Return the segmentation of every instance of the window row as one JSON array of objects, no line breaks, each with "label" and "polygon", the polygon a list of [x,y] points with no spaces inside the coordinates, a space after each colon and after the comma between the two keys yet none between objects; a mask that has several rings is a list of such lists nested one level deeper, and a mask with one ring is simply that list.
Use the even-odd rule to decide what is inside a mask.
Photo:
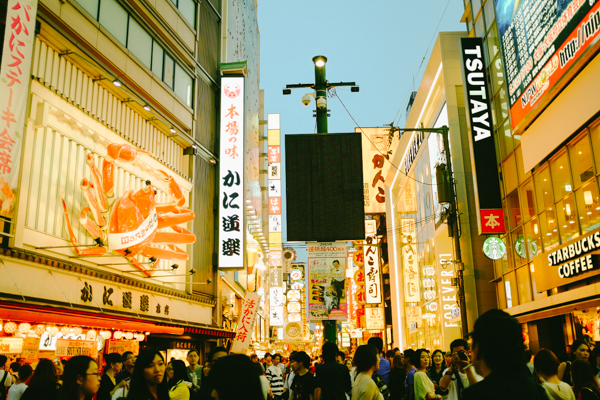
[{"label": "window row", "polygon": [[116,0],[76,0],[87,12],[103,26],[136,57],[145,65],[182,99],[188,106],[192,107],[193,79],[163,48]]},{"label": "window row", "polygon": [[185,20],[195,29],[196,27],[196,2],[193,0],[170,0],[177,8],[181,13]]}]

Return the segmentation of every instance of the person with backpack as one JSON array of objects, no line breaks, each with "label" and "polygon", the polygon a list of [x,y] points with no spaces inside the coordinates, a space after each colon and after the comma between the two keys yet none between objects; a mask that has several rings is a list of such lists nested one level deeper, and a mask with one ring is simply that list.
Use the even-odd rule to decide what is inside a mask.
[{"label": "person with backpack", "polygon": [[3,369],[8,359],[6,355],[0,355],[0,400],[6,400],[7,396],[8,389],[12,384],[12,377],[10,373]]},{"label": "person with backpack", "polygon": [[322,347],[322,351],[324,363],[316,366],[316,397],[322,400],[346,400],[346,393],[351,391],[351,385],[350,376],[346,367],[335,360],[338,355],[338,346],[332,342],[325,342]]}]

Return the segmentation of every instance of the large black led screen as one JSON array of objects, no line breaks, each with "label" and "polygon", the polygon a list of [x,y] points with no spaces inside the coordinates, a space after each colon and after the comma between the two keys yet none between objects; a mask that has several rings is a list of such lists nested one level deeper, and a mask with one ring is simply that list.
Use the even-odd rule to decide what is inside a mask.
[{"label": "large black led screen", "polygon": [[362,152],[361,133],[343,133],[345,134],[309,135],[285,135],[286,196],[287,209],[287,241],[315,241],[326,242],[340,240],[361,240],[365,239],[364,218]]}]

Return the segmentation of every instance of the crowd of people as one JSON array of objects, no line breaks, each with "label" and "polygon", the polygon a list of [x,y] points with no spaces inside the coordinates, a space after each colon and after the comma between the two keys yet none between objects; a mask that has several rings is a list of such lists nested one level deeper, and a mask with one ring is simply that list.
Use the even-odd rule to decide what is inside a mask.
[{"label": "crowd of people", "polygon": [[119,400],[123,399],[142,400],[388,400],[470,400],[474,399],[543,400],[600,400],[600,347],[594,348],[590,342],[575,341],[570,347],[570,358],[567,353],[556,355],[549,349],[539,349],[535,355],[525,349],[520,325],[517,320],[500,310],[489,310],[478,319],[470,336],[471,343],[463,339],[452,340],[449,350],[406,349],[402,354],[399,349],[383,351],[383,340],[372,336],[366,344],[359,346],[353,355],[340,351],[335,343],[325,342],[320,357],[313,359],[304,351],[292,352],[287,359],[278,354],[267,353],[260,361],[256,355],[229,354],[225,347],[217,347],[211,350],[205,363],[201,366],[199,352],[191,349],[187,355],[188,367],[182,360],[172,359],[167,362],[159,351],[151,348],[142,349],[137,356],[131,352],[106,354],[103,369],[89,356],[76,356],[57,364],[47,359],[40,360],[35,369],[28,364],[12,363],[9,370],[3,369],[8,359],[0,354],[0,400]]}]

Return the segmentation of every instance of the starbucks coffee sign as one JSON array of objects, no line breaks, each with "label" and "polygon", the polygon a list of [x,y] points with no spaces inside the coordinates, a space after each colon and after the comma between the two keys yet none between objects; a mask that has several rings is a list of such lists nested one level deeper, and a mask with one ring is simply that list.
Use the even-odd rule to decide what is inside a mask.
[{"label": "starbucks coffee sign", "polygon": [[483,251],[486,256],[487,257],[493,260],[497,260],[503,257],[506,253],[506,246],[503,240],[497,237],[488,237],[483,244]]},{"label": "starbucks coffee sign", "polygon": [[538,256],[533,261],[536,272],[535,276],[537,289],[539,291],[544,291],[580,280],[585,279],[600,273],[600,229],[586,234],[562,245]]}]

